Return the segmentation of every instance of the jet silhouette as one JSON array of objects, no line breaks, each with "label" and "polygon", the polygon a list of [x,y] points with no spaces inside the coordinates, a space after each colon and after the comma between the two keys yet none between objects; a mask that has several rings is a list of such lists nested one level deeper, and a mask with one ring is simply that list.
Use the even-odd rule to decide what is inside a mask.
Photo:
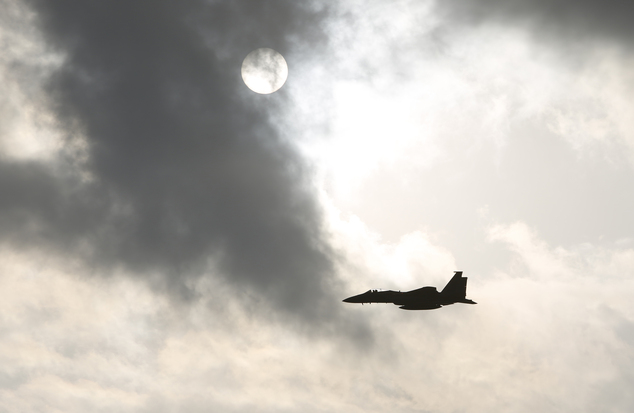
[{"label": "jet silhouette", "polygon": [[399,306],[400,309],[409,310],[423,310],[436,309],[446,305],[450,305],[455,303],[476,304],[476,302],[466,298],[466,290],[467,278],[462,276],[462,271],[454,271],[455,274],[441,292],[437,291],[436,287],[429,286],[406,292],[387,290],[388,291],[370,290],[361,294],[344,299],[343,302],[354,303],[392,303]]}]

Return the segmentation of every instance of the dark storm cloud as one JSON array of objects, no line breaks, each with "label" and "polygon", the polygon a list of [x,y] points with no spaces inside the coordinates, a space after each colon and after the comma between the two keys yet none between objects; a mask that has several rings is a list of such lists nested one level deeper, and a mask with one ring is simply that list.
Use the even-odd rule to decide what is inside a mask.
[{"label": "dark storm cloud", "polygon": [[267,46],[289,54],[294,48],[320,45],[319,13],[298,2],[240,1],[40,1],[28,2],[36,12],[44,37],[50,46],[66,55],[65,62],[46,85],[53,110],[69,131],[78,128],[87,138],[89,159],[85,167],[93,178],[90,184],[82,184],[68,168],[3,161],[2,168],[0,215],[4,239],[79,254],[102,269],[122,264],[138,273],[162,273],[165,284],[187,296],[184,279],[203,273],[207,258],[218,258],[222,272],[232,283],[255,288],[283,308],[308,316],[324,315],[321,302],[334,280],[330,249],[322,239],[320,211],[310,191],[309,170],[290,146],[281,139],[268,119],[266,106],[252,103],[257,99],[279,106],[284,95],[262,97],[247,90],[239,76],[240,62],[252,49]]},{"label": "dark storm cloud", "polygon": [[634,13],[634,3],[628,1],[614,0],[601,1],[591,0],[583,0],[579,1],[567,0],[451,0],[438,2],[439,10],[449,14],[453,18],[472,23],[480,23],[493,20],[503,23],[513,24],[526,23],[538,29],[538,35],[548,36],[550,40],[557,39],[564,41],[596,39],[616,41],[627,47],[634,47],[634,27],[631,23],[631,17]]}]

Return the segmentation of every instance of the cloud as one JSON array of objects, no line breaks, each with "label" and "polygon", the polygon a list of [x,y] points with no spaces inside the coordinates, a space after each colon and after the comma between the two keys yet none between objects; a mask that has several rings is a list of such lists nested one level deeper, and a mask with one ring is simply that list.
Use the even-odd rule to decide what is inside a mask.
[{"label": "cloud", "polygon": [[[631,270],[634,254],[626,231],[628,194],[614,199],[614,187],[627,188],[632,174],[592,170],[553,130],[572,142],[583,128],[592,142],[613,132],[627,134],[628,122],[580,123],[595,92],[604,86],[602,73],[612,77],[602,96],[618,108],[615,118],[627,113],[624,59],[607,59],[602,70],[567,68],[521,30],[505,31],[504,18],[461,32],[457,20],[442,21],[426,3],[413,10],[409,1],[351,7],[340,14],[302,3],[240,2],[137,2],[30,2],[24,25],[6,25],[32,39],[47,54],[29,61],[27,48],[1,61],[4,79],[0,108],[4,119],[18,119],[13,127],[2,126],[3,153],[0,159],[0,331],[0,411],[122,411],[439,411],[631,410],[633,327]],[[404,312],[391,305],[354,306],[341,303],[342,298],[370,288],[410,289],[426,285],[441,287],[455,269],[464,269],[475,306],[454,305],[434,312]],[[375,170],[362,184],[370,197],[348,192],[350,211],[313,188],[314,172],[295,147],[328,134],[335,145],[324,145],[324,157],[340,154],[340,169]],[[241,59],[256,47],[271,47],[283,53],[292,71],[286,86],[273,96],[255,96],[240,82]],[[34,119],[43,120],[54,141],[35,151],[11,147],[21,132],[42,133]],[[360,110],[340,117],[351,125],[330,123],[339,110],[358,105]],[[531,17],[531,28],[547,24]],[[354,149],[371,143],[372,151]]]},{"label": "cloud", "polygon": [[[0,307],[5,338],[0,345],[0,408],[9,411],[34,411],[44,407],[68,412],[89,410],[148,411],[205,411],[211,408],[224,411],[291,411],[298,406],[310,412],[349,410],[356,411],[461,411],[487,412],[503,406],[522,413],[541,408],[624,411],[631,407],[634,314],[629,303],[634,287],[629,276],[634,257],[633,249],[585,244],[565,249],[547,244],[535,230],[520,222],[491,228],[491,241],[511,252],[514,263],[491,274],[469,274],[469,296],[479,303],[475,306],[455,305],[429,312],[404,312],[391,305],[353,306],[348,311],[383,333],[373,336],[374,345],[364,348],[324,336],[308,337],[271,318],[265,305],[255,312],[234,302],[210,313],[208,307],[232,287],[201,278],[198,287],[209,292],[209,301],[199,300],[177,308],[142,282],[123,275],[106,280],[93,277],[78,280],[73,274],[82,270],[69,261],[4,249],[0,253]],[[410,235],[401,244],[389,247],[377,241],[355,244],[354,237],[365,232],[354,219],[340,222],[340,242],[389,262],[402,253],[404,262],[415,263],[420,253],[428,258],[417,264],[428,270],[450,264],[452,258],[419,234]],[[368,274],[370,278],[390,281],[393,274]],[[351,285],[360,279],[347,279]]]},{"label": "cloud", "polygon": [[[270,120],[271,114],[286,101],[283,91],[269,97],[255,96],[240,80],[240,61],[252,50],[265,45],[292,56],[294,50],[321,44],[320,10],[294,3],[245,1],[212,3],[200,1],[118,2],[98,3],[29,1],[30,12],[49,51],[63,58],[41,85],[42,93],[28,102],[53,115],[64,139],[54,161],[2,158],[0,220],[4,242],[28,248],[43,248],[90,262],[99,274],[123,266],[142,276],[158,274],[155,285],[186,301],[195,295],[187,281],[214,271],[239,286],[259,292],[287,311],[314,318],[329,311],[321,304],[334,280],[331,248],[323,241],[321,211],[312,194],[311,171],[289,143],[282,138]],[[36,29],[29,25],[23,29],[27,33]]]},{"label": "cloud", "polygon": [[532,28],[534,34],[538,37],[546,36],[550,42],[560,42],[576,49],[579,45],[578,41],[602,41],[615,42],[626,48],[630,48],[634,39],[634,29],[627,18],[634,12],[634,6],[629,2],[614,0],[603,2],[588,0],[579,1],[563,0],[550,1],[546,0],[531,1],[523,0],[502,1],[496,0],[475,0],[471,1],[459,1],[437,2],[438,10],[456,22],[472,24],[495,23],[512,26],[520,26],[525,25]]}]

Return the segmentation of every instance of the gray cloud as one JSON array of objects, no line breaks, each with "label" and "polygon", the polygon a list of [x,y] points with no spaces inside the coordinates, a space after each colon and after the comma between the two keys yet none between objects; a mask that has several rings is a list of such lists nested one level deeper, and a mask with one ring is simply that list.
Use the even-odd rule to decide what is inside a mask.
[{"label": "gray cloud", "polygon": [[86,137],[89,157],[84,167],[93,179],[87,185],[77,178],[79,170],[70,150],[65,161],[54,165],[2,160],[0,220],[5,241],[50,248],[82,256],[100,269],[122,265],[139,273],[162,273],[165,286],[186,298],[193,293],[185,286],[188,278],[205,272],[209,257],[217,259],[220,271],[236,284],[257,289],[281,307],[310,318],[325,313],[324,299],[333,279],[332,252],[323,240],[320,210],[311,193],[310,170],[270,123],[268,113],[284,103],[284,91],[269,97],[256,96],[242,84],[239,71],[242,58],[254,48],[268,46],[287,54],[295,48],[320,45],[319,12],[295,2],[250,1],[212,3],[202,1],[114,2],[30,1],[49,46],[66,56],[64,64],[47,80],[46,89],[51,107],[70,135],[80,130]]},{"label": "gray cloud", "polygon": [[493,21],[511,25],[526,24],[538,29],[536,32],[538,36],[548,36],[549,40],[559,39],[566,42],[593,39],[599,39],[616,41],[625,46],[630,47],[634,38],[634,28],[631,24],[630,17],[634,12],[634,3],[615,0],[604,1],[586,0],[581,1],[561,0],[539,0],[535,1],[519,0],[504,1],[496,0],[481,0],[459,1],[437,2],[440,11],[460,21],[478,24]]}]

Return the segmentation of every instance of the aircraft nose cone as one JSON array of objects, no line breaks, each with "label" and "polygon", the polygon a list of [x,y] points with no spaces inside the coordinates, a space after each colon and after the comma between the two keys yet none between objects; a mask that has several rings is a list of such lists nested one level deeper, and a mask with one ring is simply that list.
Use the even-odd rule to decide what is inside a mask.
[{"label": "aircraft nose cone", "polygon": [[364,294],[360,294],[362,295],[357,295],[349,297],[343,300],[343,302],[350,303],[360,303],[364,302]]}]

